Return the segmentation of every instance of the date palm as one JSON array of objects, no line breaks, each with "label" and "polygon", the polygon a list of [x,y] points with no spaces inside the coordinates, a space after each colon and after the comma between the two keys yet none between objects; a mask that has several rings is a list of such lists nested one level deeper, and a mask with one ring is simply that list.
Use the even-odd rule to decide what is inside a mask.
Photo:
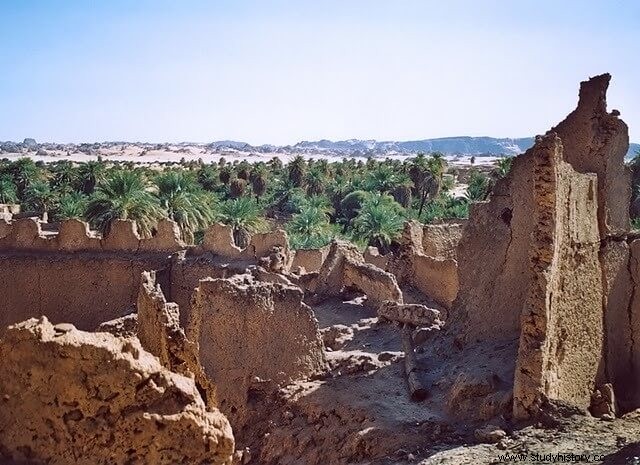
[{"label": "date palm", "polygon": [[196,232],[206,229],[215,220],[215,210],[213,206],[213,196],[201,190],[195,180],[186,171],[168,171],[159,175],[154,181],[157,188],[156,195],[162,208],[166,211],[168,217],[179,225],[182,238],[186,243],[193,243]]},{"label": "date palm", "polygon": [[78,176],[78,186],[80,191],[87,195],[91,195],[95,190],[96,186],[104,180],[106,171],[106,165],[100,158],[96,161],[92,160],[81,164],[78,168],[77,174]]},{"label": "date palm", "polygon": [[248,197],[240,197],[240,198],[229,200],[222,204],[220,214],[220,219],[222,223],[232,227],[234,240],[237,247],[246,248],[249,244],[251,234],[264,229],[266,225],[266,220],[262,217],[262,213],[258,205]]},{"label": "date palm", "polygon": [[288,164],[288,177],[293,186],[297,188],[303,187],[305,179],[305,175],[307,170],[307,165],[305,159],[301,156],[297,156]]},{"label": "date palm", "polygon": [[388,252],[391,242],[399,237],[403,228],[404,220],[402,213],[402,207],[390,196],[386,194],[371,193],[362,205],[357,215],[353,221],[353,227],[355,238],[365,242],[369,245],[377,247],[380,251],[384,253]]},{"label": "date palm", "polygon": [[86,209],[88,201],[87,197],[77,192],[73,192],[64,195],[61,197],[55,210],[55,217],[57,221],[61,221],[71,219],[82,219]]},{"label": "date palm", "polygon": [[47,181],[37,179],[37,180],[30,182],[24,193],[24,201],[23,203],[27,210],[32,210],[41,214],[44,221],[48,221],[48,213],[55,206],[58,199],[57,193],[52,189]]},{"label": "date palm", "polygon": [[142,175],[135,171],[119,170],[111,173],[96,189],[95,195],[88,204],[85,216],[90,223],[104,234],[108,234],[113,221],[119,219],[136,221],[139,233],[146,237],[150,237],[155,226],[159,220],[166,215],[158,200],[150,190],[148,185]]},{"label": "date palm", "polygon": [[330,222],[327,211],[317,206],[307,205],[299,213],[295,214],[287,224],[286,229],[289,235],[291,244],[294,249],[298,249],[319,248],[329,243],[335,235],[334,230]]},{"label": "date palm", "polygon": [[0,178],[0,203],[7,204],[14,204],[18,202],[17,189],[10,175],[2,175]]}]

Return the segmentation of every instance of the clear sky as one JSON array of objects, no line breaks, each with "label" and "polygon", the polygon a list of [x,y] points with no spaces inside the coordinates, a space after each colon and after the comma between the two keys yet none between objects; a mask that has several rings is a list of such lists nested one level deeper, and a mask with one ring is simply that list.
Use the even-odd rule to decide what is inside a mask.
[{"label": "clear sky", "polygon": [[619,109],[630,127],[632,141],[640,141],[640,0],[313,0],[250,1],[134,0],[0,0],[0,140],[20,140],[29,136],[41,141],[73,142],[115,140],[142,141],[205,141],[232,139],[255,143],[291,144],[301,140],[361,138],[404,140],[461,135],[517,137],[543,133],[575,106],[579,80],[607,71],[613,74],[608,106]]}]

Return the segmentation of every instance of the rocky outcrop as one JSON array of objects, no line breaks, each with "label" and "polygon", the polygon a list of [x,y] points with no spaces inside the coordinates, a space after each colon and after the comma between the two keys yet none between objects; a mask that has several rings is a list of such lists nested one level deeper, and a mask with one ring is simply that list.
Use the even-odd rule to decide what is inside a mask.
[{"label": "rocky outcrop", "polygon": [[192,380],[164,368],[154,356],[145,351],[135,339],[120,339],[106,333],[88,333],[79,331],[69,324],[53,325],[45,318],[38,320],[32,319],[9,328],[0,343],[0,397],[2,404],[0,411],[0,454],[6,459],[57,464],[111,464],[154,463],[160,464],[193,463],[225,464],[229,462],[234,450],[234,439],[227,419],[218,410],[207,410]]},{"label": "rocky outcrop", "polygon": [[206,374],[217,386],[219,407],[230,419],[235,428],[246,422],[246,408],[250,388],[254,379],[269,380],[281,385],[322,372],[325,364],[323,348],[317,322],[311,309],[302,302],[303,292],[298,288],[279,284],[255,282],[250,275],[241,275],[228,279],[206,279],[201,281],[194,296],[191,320],[188,330],[189,339],[197,343],[199,347],[200,360]]}]

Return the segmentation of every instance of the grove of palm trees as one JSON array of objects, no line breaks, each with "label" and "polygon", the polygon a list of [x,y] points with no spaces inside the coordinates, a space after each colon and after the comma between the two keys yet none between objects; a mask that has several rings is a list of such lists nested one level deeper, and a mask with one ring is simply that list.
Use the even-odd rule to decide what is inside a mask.
[{"label": "grove of palm trees", "polygon": [[50,223],[73,218],[87,220],[95,230],[106,233],[114,219],[135,219],[141,235],[150,237],[158,220],[164,217],[174,220],[180,227],[183,238],[187,243],[198,243],[207,227],[215,221],[232,226],[236,245],[245,246],[249,234],[282,226],[288,231],[293,248],[317,248],[325,245],[335,238],[344,238],[361,245],[374,245],[384,252],[398,236],[406,219],[414,219],[426,223],[467,217],[470,202],[486,199],[494,182],[508,172],[511,158],[500,158],[493,171],[472,169],[466,174],[468,187],[462,196],[451,193],[458,179],[457,168],[449,168],[442,153],[418,154],[404,161],[385,159],[306,160],[300,155],[286,165],[276,158],[251,164],[246,161],[233,161],[168,163],[155,166],[101,160],[85,162],[58,161],[46,164],[26,158],[0,161],[0,203],[21,205],[22,211],[46,217]]}]

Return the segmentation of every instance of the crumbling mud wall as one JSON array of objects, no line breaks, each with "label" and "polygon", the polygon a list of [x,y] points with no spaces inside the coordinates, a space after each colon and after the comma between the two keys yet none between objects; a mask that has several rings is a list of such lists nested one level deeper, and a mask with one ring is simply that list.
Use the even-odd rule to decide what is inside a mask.
[{"label": "crumbling mud wall", "polygon": [[29,320],[8,329],[0,343],[0,396],[3,405],[0,411],[0,457],[10,460],[57,464],[74,464],[189,463],[229,464],[234,450],[234,440],[228,420],[216,409],[207,410],[192,380],[164,368],[154,356],[145,351],[135,339],[121,339],[106,333],[88,333],[77,330],[69,324],[53,325],[45,318]]},{"label": "crumbling mud wall", "polygon": [[[514,159],[510,173],[497,183],[488,201],[473,205],[457,251],[460,288],[449,319],[449,334],[456,334],[455,343],[465,348],[483,344],[507,349],[501,366],[515,366],[514,414],[520,418],[534,416],[544,402],[566,403],[582,408],[588,407],[592,392],[610,382],[620,403],[632,407],[637,375],[633,373],[635,346],[633,331],[635,290],[633,260],[629,261],[628,231],[629,177],[623,161],[628,139],[626,126],[618,117],[618,112],[607,113],[605,96],[610,76],[602,75],[582,83],[578,108],[526,153]],[[509,356],[514,346],[519,347],[517,358]],[[482,396],[491,397],[490,388]]]},{"label": "crumbling mud wall", "polygon": [[530,258],[533,275],[522,314],[522,327],[514,383],[514,417],[521,418],[533,417],[544,401],[560,401],[586,409],[589,405],[601,364],[604,338],[602,305],[603,289],[599,258],[600,239],[597,212],[597,176],[590,174],[578,174],[563,160],[561,140],[552,133],[537,140],[530,155],[534,161],[534,212],[535,224],[530,251]]},{"label": "crumbling mud wall", "polygon": [[[383,257],[386,261],[386,267],[397,279],[400,284],[413,286],[445,309],[450,309],[457,295],[459,286],[458,277],[458,262],[450,255],[456,255],[449,252],[445,252],[448,247],[448,242],[444,240],[434,239],[435,235],[431,235],[432,239],[425,239],[425,234],[430,232],[431,228],[412,220],[405,223],[401,237],[396,244],[396,252]],[[379,259],[370,252],[365,254],[365,258],[373,262]],[[425,254],[424,245],[425,241],[429,243],[430,249],[435,255]],[[457,239],[453,237],[450,243],[457,243]],[[435,246],[436,241],[441,245]],[[442,232],[442,224],[441,228],[437,231]]]},{"label": "crumbling mud wall", "polygon": [[377,309],[385,300],[402,303],[403,297],[394,275],[364,261],[363,256],[354,244],[342,241],[332,241],[327,256],[320,269],[316,278],[308,288],[320,298],[340,295],[348,287],[364,293],[367,297],[367,305]]},{"label": "crumbling mud wall", "polygon": [[629,146],[628,126],[619,117],[620,113],[616,110],[607,113],[606,93],[611,79],[611,74],[602,74],[581,83],[577,108],[555,127],[550,130],[558,135],[562,141],[566,161],[571,164],[576,171],[583,173],[595,173],[598,177],[598,214],[600,231],[602,238],[627,234],[630,226],[629,209],[631,194],[631,170],[623,162]]},{"label": "crumbling mud wall", "polygon": [[629,243],[630,253],[629,270],[633,285],[633,290],[630,297],[630,303],[628,308],[627,321],[629,325],[629,356],[620,362],[620,372],[619,377],[627,388],[625,392],[627,393],[622,400],[623,404],[623,409],[628,411],[640,406],[640,392],[637,390],[640,385],[640,338],[636,335],[640,334],[640,239],[635,239]]},{"label": "crumbling mud wall", "polygon": [[0,287],[3,297],[0,301],[0,328],[28,318],[46,315],[54,323],[69,322],[81,329],[92,330],[101,322],[122,316],[130,312],[135,303],[142,271],[165,268],[170,253],[181,246],[177,238],[158,235],[151,239],[141,240],[137,235],[134,224],[129,222],[115,223],[110,235],[104,239],[90,237],[86,224],[73,220],[63,223],[59,234],[54,236],[42,236],[38,222],[31,219],[23,219],[13,223],[9,234],[0,240]]},{"label": "crumbling mud wall", "polygon": [[456,250],[462,235],[463,226],[459,223],[446,223],[442,224],[432,224],[424,225],[422,239],[423,253],[428,256],[441,259],[456,259]]},{"label": "crumbling mud wall", "polygon": [[520,328],[520,314],[531,280],[528,251],[530,246],[530,238],[535,226],[532,176],[533,170],[532,157],[528,152],[515,158],[509,175],[497,182],[488,201],[473,204],[457,250],[459,290],[450,315],[450,323],[468,340],[510,340],[518,337]]},{"label": "crumbling mud wall", "polygon": [[426,255],[418,254],[413,256],[411,261],[412,271],[412,276],[411,283],[419,290],[447,309],[451,307],[457,295],[459,286],[458,279],[458,269],[456,260],[449,258],[436,258]]},{"label": "crumbling mud wall", "polygon": [[[34,219],[26,218],[7,223],[1,221],[0,248],[0,288],[4,297],[0,300],[0,328],[33,317],[47,315],[54,323],[69,322],[84,330],[93,330],[102,322],[115,319],[130,313],[135,306],[142,272],[153,270],[163,270],[163,288],[169,299],[178,303],[183,310],[181,318],[183,326],[188,322],[191,296],[200,279],[207,277],[222,277],[243,272],[247,266],[256,263],[269,246],[286,241],[286,235],[279,231],[258,236],[237,258],[230,260],[228,249],[232,243],[230,230],[217,224],[207,231],[204,245],[197,247],[188,247],[180,239],[179,229],[173,221],[165,220],[160,222],[153,237],[141,240],[133,221],[118,221],[113,224],[110,233],[104,238],[94,236],[86,223],[76,220],[62,221],[58,234],[43,234],[40,224]],[[219,244],[228,244],[227,250]],[[282,247],[288,252],[288,244]]]},{"label": "crumbling mud wall", "polygon": [[322,372],[325,364],[323,349],[317,322],[311,309],[302,302],[303,294],[299,288],[277,284],[256,282],[250,275],[241,275],[228,279],[208,279],[201,281],[195,293],[191,320],[187,332],[188,338],[199,346],[200,360],[207,375],[216,384],[220,410],[228,416],[235,428],[246,422],[246,408],[250,388],[255,378],[283,384]]},{"label": "crumbling mud wall", "polygon": [[299,249],[294,252],[291,267],[291,271],[296,271],[301,268],[307,273],[319,271],[329,251],[329,245],[318,249]]},{"label": "crumbling mud wall", "polygon": [[205,374],[199,360],[197,345],[191,341],[187,339],[184,329],[180,326],[180,310],[177,304],[172,302],[167,302],[161,288],[156,282],[155,272],[144,272],[142,278],[137,300],[137,336],[143,348],[157,357],[162,365],[171,371],[193,378],[200,393],[208,406],[217,406],[216,390],[214,385]]}]

